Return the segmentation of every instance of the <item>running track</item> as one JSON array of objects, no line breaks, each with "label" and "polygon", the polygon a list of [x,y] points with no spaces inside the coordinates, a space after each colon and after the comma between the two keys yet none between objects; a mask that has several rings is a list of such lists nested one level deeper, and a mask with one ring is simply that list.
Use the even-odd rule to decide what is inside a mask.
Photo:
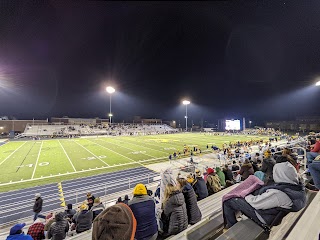
[{"label": "running track", "polygon": [[[149,183],[153,182],[153,177],[159,176],[159,174],[145,167],[140,167],[131,169],[82,178],[62,182],[63,191],[66,203],[76,204],[76,196],[78,196],[78,203],[86,200],[86,193],[90,192],[97,197],[106,195],[104,193],[110,194],[125,190],[129,188],[129,178],[130,180],[130,188],[132,188],[138,183],[142,183],[147,184],[149,179]],[[33,217],[32,209],[34,202],[34,197],[35,193],[40,193],[43,199],[43,208],[42,212],[48,212],[57,209],[61,209],[57,184],[50,184],[48,185],[40,186],[14,191],[0,193],[0,198],[4,204],[3,203],[0,212],[0,226],[18,222],[19,219],[29,217],[31,221]]]}]

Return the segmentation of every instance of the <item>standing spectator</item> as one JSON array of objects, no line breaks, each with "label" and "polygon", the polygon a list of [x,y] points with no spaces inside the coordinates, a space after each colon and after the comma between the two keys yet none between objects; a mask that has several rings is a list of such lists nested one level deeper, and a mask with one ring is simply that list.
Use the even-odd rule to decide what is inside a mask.
[{"label": "standing spectator", "polygon": [[200,221],[202,217],[202,215],[197,203],[197,198],[195,193],[192,187],[187,181],[185,178],[182,178],[178,176],[177,180],[178,184],[178,187],[182,193],[183,193],[186,205],[187,212],[188,218],[188,223],[192,225]]},{"label": "standing spectator", "polygon": [[192,184],[192,186],[197,196],[197,201],[199,201],[207,197],[208,196],[208,192],[206,184],[203,178],[202,178],[200,170],[197,169],[195,172],[196,175],[194,180]]},{"label": "standing spectator", "polygon": [[155,206],[155,202],[153,198],[147,195],[147,191],[146,187],[142,184],[137,184],[133,191],[133,198],[128,203],[136,219],[137,223],[137,227],[135,235],[135,240],[156,240],[158,233],[158,228],[157,224]]},{"label": "standing spectator", "polygon": [[93,213],[88,209],[88,205],[84,204],[83,203],[80,207],[80,211],[78,215],[77,214],[76,223],[76,232],[79,233],[86,231],[90,229],[91,229],[92,225]]},{"label": "standing spectator", "polygon": [[68,222],[65,218],[65,214],[62,212],[55,214],[55,220],[57,220],[53,223],[51,225],[48,232],[48,239],[57,240],[62,240],[66,238],[66,234],[69,230],[69,226]]},{"label": "standing spectator", "polygon": [[39,220],[41,219],[36,219],[34,223],[29,227],[27,234],[31,236],[34,240],[41,240],[45,238],[44,231],[44,224]]},{"label": "standing spectator", "polygon": [[179,191],[176,187],[169,183],[166,187],[164,194],[163,211],[161,215],[161,220],[163,224],[163,237],[167,237],[171,235],[177,234],[184,230],[188,227],[188,219],[185,201],[183,194]]},{"label": "standing spectator", "polygon": [[267,150],[264,154],[264,158],[262,164],[261,171],[266,174],[264,174],[264,181],[266,185],[271,184],[274,182],[273,179],[273,168],[276,163],[276,162],[273,158],[270,150]]},{"label": "standing spectator", "polygon": [[129,200],[130,200],[128,196],[129,195],[125,195],[125,197],[123,201],[123,203],[127,204],[128,205]]},{"label": "standing spectator", "polygon": [[241,175],[241,179],[242,181],[248,178],[249,176],[254,174],[254,172],[251,162],[250,164],[248,159],[246,159],[243,165],[242,165],[240,170],[239,173]]},{"label": "standing spectator", "polygon": [[126,204],[120,203],[110,207],[106,209],[97,217],[95,219],[93,223],[92,236],[92,240],[110,240],[117,239],[134,240],[137,224],[136,220],[130,208]]},{"label": "standing spectator", "polygon": [[100,200],[100,198],[95,198],[93,206],[91,210],[93,214],[93,221],[105,208],[103,204]]},{"label": "standing spectator", "polygon": [[17,224],[13,226],[10,230],[9,236],[7,236],[6,240],[33,240],[33,238],[29,235],[24,234],[22,230],[23,228],[26,224],[24,223],[20,224]]},{"label": "standing spectator", "polygon": [[215,171],[216,169],[216,174],[217,174],[220,180],[220,183],[222,187],[225,187],[226,183],[225,180],[225,176],[223,172],[221,171],[220,167],[216,167]]},{"label": "standing spectator", "polygon": [[219,180],[218,174],[217,176],[212,168],[208,168],[207,171],[208,173],[206,186],[208,190],[208,194],[211,195],[215,193],[220,191],[221,189],[220,178]]},{"label": "standing spectator", "polygon": [[40,213],[42,210],[43,201],[41,197],[41,194],[40,193],[36,193],[35,196],[35,202],[33,207],[34,217],[33,221],[34,221],[39,217],[45,219],[45,216],[40,214]]},{"label": "standing spectator", "polygon": [[316,140],[315,144],[314,144],[310,146],[311,150],[311,151],[306,153],[307,160],[308,164],[312,163],[315,158],[320,154],[320,136],[316,136]]}]

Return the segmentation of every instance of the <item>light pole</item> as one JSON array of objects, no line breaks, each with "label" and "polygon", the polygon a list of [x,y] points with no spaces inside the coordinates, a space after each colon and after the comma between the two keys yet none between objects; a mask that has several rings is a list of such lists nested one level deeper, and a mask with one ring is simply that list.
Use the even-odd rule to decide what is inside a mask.
[{"label": "light pole", "polygon": [[109,86],[106,88],[107,93],[108,92],[110,96],[110,111],[108,115],[109,117],[109,121],[111,125],[112,121],[112,115],[113,117],[112,113],[111,109],[112,111],[111,104],[111,98],[112,94],[116,91],[115,90],[113,87]]},{"label": "light pole", "polygon": [[187,111],[187,107],[189,103],[190,105],[190,101],[186,100],[185,99],[182,103],[186,106],[186,113],[185,117],[186,121],[186,133],[187,131],[187,118],[188,120]]},{"label": "light pole", "polygon": [[252,121],[250,119],[249,124],[249,128],[251,128],[251,125]]}]

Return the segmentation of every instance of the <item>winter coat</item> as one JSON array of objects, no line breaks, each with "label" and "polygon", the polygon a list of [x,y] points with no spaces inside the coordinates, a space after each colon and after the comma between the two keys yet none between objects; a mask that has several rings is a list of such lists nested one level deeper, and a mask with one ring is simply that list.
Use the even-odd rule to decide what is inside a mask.
[{"label": "winter coat", "polygon": [[7,236],[6,240],[33,240],[33,239],[30,235],[20,234],[14,234],[16,235],[11,235]]},{"label": "winter coat", "polygon": [[221,186],[223,186],[223,188],[226,184],[225,179],[225,175],[224,174],[219,167],[216,167],[216,173],[218,176],[219,177]]},{"label": "winter coat", "polygon": [[139,240],[142,239],[148,239],[152,236],[158,232],[157,219],[156,220],[155,207],[155,203],[153,198],[147,195],[138,195],[140,196],[135,196],[130,200],[128,204],[132,211],[136,219],[137,223],[136,231],[135,235],[135,239]]},{"label": "winter coat", "polygon": [[273,182],[273,168],[276,163],[276,161],[272,158],[267,158],[263,160],[262,164],[261,171],[265,173],[265,177],[264,177],[266,185],[267,184],[269,184]]},{"label": "winter coat", "polygon": [[38,197],[35,201],[33,208],[33,212],[37,213],[41,212],[42,208],[43,201],[41,197]]},{"label": "winter coat", "polygon": [[206,184],[208,191],[209,195],[211,195],[220,191],[221,191],[221,187],[220,180],[218,176],[219,175],[213,174],[209,174],[207,178],[207,182]]},{"label": "winter coat", "polygon": [[186,229],[187,229],[188,225],[188,219],[185,200],[183,194],[179,191],[175,191],[164,204],[164,208],[162,214],[161,219],[164,224],[164,228],[165,236],[169,236],[172,235],[177,234]]},{"label": "winter coat", "polygon": [[91,209],[91,210],[93,214],[93,220],[105,209],[104,205],[101,203],[97,205],[94,205]]},{"label": "winter coat", "polygon": [[93,214],[92,211],[88,210],[82,210],[79,214],[76,221],[76,232],[79,233],[83,232],[87,230],[91,229],[92,225]]},{"label": "winter coat", "polygon": [[225,169],[224,167],[223,172],[225,175],[225,180],[233,181],[233,176],[232,172],[229,168]]},{"label": "winter coat", "polygon": [[45,238],[44,233],[44,224],[40,222],[34,222],[29,228],[27,234],[31,236],[34,240],[41,240]]},{"label": "winter coat", "polygon": [[193,189],[189,183],[182,188],[182,193],[183,193],[186,205],[187,212],[188,218],[188,223],[192,225],[200,221],[202,217],[201,211],[200,210],[197,204],[197,198],[195,193]]},{"label": "winter coat", "polygon": [[208,196],[208,192],[206,184],[203,178],[202,177],[198,177],[193,181],[192,186],[197,196],[197,201],[199,201],[207,197]]},{"label": "winter coat", "polygon": [[242,176],[242,180],[244,180],[248,178],[249,176],[254,174],[254,171],[251,163],[246,163],[248,164],[243,164],[241,167],[239,174]]},{"label": "winter coat", "polygon": [[69,230],[69,225],[67,221],[64,217],[64,213],[58,213],[55,217],[55,222],[51,224],[51,225],[48,232],[48,238],[54,240],[62,240],[66,238],[66,234]]}]

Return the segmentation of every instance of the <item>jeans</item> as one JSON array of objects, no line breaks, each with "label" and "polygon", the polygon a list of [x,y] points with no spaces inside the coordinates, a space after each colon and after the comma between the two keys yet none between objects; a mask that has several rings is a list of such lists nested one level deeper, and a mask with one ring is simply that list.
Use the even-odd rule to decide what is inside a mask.
[{"label": "jeans", "polygon": [[237,223],[236,214],[240,211],[249,218],[253,220],[253,221],[257,223],[261,223],[261,222],[257,217],[255,211],[255,209],[247,202],[246,202],[244,198],[231,198],[223,203],[223,215],[226,222],[228,228],[232,227],[233,225]]},{"label": "jeans", "polygon": [[314,182],[316,188],[319,189],[320,189],[320,161],[315,161],[311,163],[310,163],[308,167]]},{"label": "jeans", "polygon": [[47,217],[45,216],[41,214],[40,215],[40,211],[39,213],[34,212],[34,217],[33,221],[34,221],[38,218],[42,218],[44,219]]},{"label": "jeans", "polygon": [[316,152],[307,152],[306,155],[307,158],[307,162],[308,164],[313,162],[313,160],[320,154]]}]

